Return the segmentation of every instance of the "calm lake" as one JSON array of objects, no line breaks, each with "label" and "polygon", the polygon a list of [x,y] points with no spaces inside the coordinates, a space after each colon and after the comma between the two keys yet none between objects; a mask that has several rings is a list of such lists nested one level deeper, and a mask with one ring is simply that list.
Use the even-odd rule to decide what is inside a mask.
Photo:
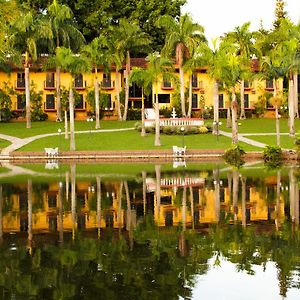
[{"label": "calm lake", "polygon": [[263,164],[250,164],[239,169],[220,163],[206,163],[118,164],[60,164],[53,160],[45,164],[26,164],[14,165],[3,163],[0,168],[0,299],[215,299],[300,299],[300,241],[299,218],[299,192],[300,170],[297,165],[288,165],[280,169],[267,170]]}]

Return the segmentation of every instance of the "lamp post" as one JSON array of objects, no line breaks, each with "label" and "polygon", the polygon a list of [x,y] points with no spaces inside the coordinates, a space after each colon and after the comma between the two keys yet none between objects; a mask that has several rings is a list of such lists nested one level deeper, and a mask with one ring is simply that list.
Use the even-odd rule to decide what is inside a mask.
[{"label": "lamp post", "polygon": [[222,125],[222,122],[218,121],[213,121],[213,125],[216,126],[216,133],[217,139],[218,141],[219,131],[219,126]]},{"label": "lamp post", "polygon": [[185,128],[182,126],[180,129],[180,130],[182,134],[182,148],[184,148],[184,134]]},{"label": "lamp post", "polygon": [[87,117],[87,122],[90,123],[89,133],[91,134],[92,125],[93,119],[92,117],[88,118]]},{"label": "lamp post", "polygon": [[58,131],[59,137],[59,152],[61,149],[61,133],[62,131],[59,127]]}]

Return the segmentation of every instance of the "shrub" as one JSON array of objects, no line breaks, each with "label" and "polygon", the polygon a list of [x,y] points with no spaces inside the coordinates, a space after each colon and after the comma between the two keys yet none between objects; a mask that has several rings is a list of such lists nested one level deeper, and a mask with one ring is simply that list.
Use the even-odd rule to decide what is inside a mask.
[{"label": "shrub", "polygon": [[134,125],[135,130],[140,131],[141,131],[142,127],[142,126],[141,122],[136,122]]},{"label": "shrub", "polygon": [[155,133],[155,127],[153,126],[149,127],[145,127],[145,132],[148,133]]},{"label": "shrub", "polygon": [[281,148],[277,146],[268,146],[264,149],[263,156],[264,161],[268,166],[273,167],[277,167],[281,165],[282,163],[283,157],[283,153]]},{"label": "shrub", "polygon": [[208,133],[208,128],[204,126],[202,126],[199,128],[199,132],[202,134],[204,134]]},{"label": "shrub", "polygon": [[172,126],[167,126],[162,128],[162,132],[167,135],[177,134],[176,133],[176,127]]},{"label": "shrub", "polygon": [[207,128],[208,132],[212,132],[212,127],[213,129],[212,123],[208,122],[210,123],[205,123],[204,127],[205,126]]},{"label": "shrub", "polygon": [[244,164],[243,156],[245,153],[245,151],[238,145],[233,145],[228,149],[226,150],[223,156],[223,157],[227,163],[234,166],[239,167]]},{"label": "shrub", "polygon": [[139,109],[128,109],[127,119],[130,120],[141,120],[141,110]]}]

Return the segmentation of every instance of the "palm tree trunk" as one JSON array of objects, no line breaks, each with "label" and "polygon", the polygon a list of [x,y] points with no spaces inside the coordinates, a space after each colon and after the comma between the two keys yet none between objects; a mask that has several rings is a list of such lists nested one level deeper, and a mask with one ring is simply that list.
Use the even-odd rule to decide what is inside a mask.
[{"label": "palm tree trunk", "polygon": [[25,68],[25,88],[26,106],[26,128],[31,128],[31,114],[30,91],[30,80],[29,71],[28,62]]},{"label": "palm tree trunk", "polygon": [[232,196],[232,200],[234,216],[234,222],[236,223],[238,219],[238,197],[239,179],[239,173],[237,170],[233,170],[233,179]]},{"label": "palm tree trunk", "polygon": [[144,97],[144,90],[142,87],[142,102],[141,117],[142,126],[141,127],[141,135],[143,138],[146,134],[145,131],[145,112]]},{"label": "palm tree trunk", "polygon": [[219,86],[217,81],[215,79],[214,83],[213,96],[213,101],[214,115],[213,130],[213,134],[218,134],[218,129],[217,131],[219,124],[218,126],[219,118]]},{"label": "palm tree trunk", "polygon": [[155,192],[156,196],[156,203],[157,221],[157,225],[159,228],[160,224],[160,208],[161,196],[160,192],[161,188],[161,165],[155,165],[156,183],[156,188]]},{"label": "palm tree trunk", "polygon": [[180,83],[180,96],[182,112],[182,116],[185,117],[186,117],[185,99],[184,90],[184,71],[182,66],[179,67]]},{"label": "palm tree trunk", "polygon": [[191,210],[192,226],[193,231],[194,229],[194,201],[193,188],[191,185],[189,188],[190,194]]},{"label": "palm tree trunk", "polygon": [[146,171],[142,171],[142,179],[143,185],[142,189],[143,193],[142,191],[143,197],[143,213],[145,217],[146,213],[146,208],[147,210],[146,203],[147,205],[146,200],[147,189],[146,182],[146,178],[147,174]]},{"label": "palm tree trunk", "polygon": [[69,138],[69,134],[68,131],[69,133],[68,128],[68,121],[67,110],[64,111],[65,125],[65,139],[68,139]]},{"label": "palm tree trunk", "polygon": [[125,121],[127,118],[128,109],[129,95],[129,84],[130,66],[130,53],[131,52],[127,51],[126,63],[125,82],[125,101],[123,117],[123,121]]},{"label": "palm tree trunk", "polygon": [[294,107],[295,118],[299,118],[299,114],[298,103],[299,99],[298,94],[298,70],[296,70],[296,72],[295,70],[293,74],[294,88],[294,99],[295,109]]},{"label": "palm tree trunk", "polygon": [[277,172],[277,177],[276,194],[276,210],[275,221],[276,229],[278,232],[280,225],[280,197],[281,179],[281,173],[279,169]]},{"label": "palm tree trunk", "polygon": [[214,190],[215,198],[215,214],[216,222],[219,223],[220,219],[220,181],[219,172],[219,168],[217,168],[213,170],[214,183],[215,191]]},{"label": "palm tree trunk", "polygon": [[278,109],[278,105],[275,105],[275,109],[276,125],[276,143],[279,148],[280,146],[280,119]]},{"label": "palm tree trunk", "polygon": [[101,180],[99,176],[96,176],[97,192],[97,220],[98,234],[98,238],[100,238],[101,226]]},{"label": "palm tree trunk", "polygon": [[289,116],[289,135],[294,137],[295,135],[295,129],[294,120],[295,116],[294,107],[295,107],[294,100],[295,99],[294,94],[294,84],[292,76],[290,76],[289,81],[289,87],[288,98]]},{"label": "palm tree trunk", "polygon": [[60,84],[60,71],[61,71],[60,67],[57,67],[56,70],[56,90],[57,106],[57,121],[62,121],[61,105],[61,101]]},{"label": "palm tree trunk", "polygon": [[242,226],[245,227],[246,227],[246,178],[242,176],[241,178],[242,188]]},{"label": "palm tree trunk", "polygon": [[240,96],[241,106],[240,119],[246,119],[245,112],[244,97],[244,80],[241,80],[240,87]]},{"label": "palm tree trunk", "polygon": [[237,104],[235,91],[233,88],[232,93],[232,101],[231,105],[232,113],[232,142],[233,144],[237,144],[238,142],[238,132],[237,115]]},{"label": "palm tree trunk", "polygon": [[59,226],[59,242],[62,243],[63,243],[64,238],[63,227],[63,209],[62,192],[62,182],[59,182],[58,193],[58,204],[59,218],[58,222]]},{"label": "palm tree trunk", "polygon": [[32,180],[30,179],[29,178],[27,183],[28,201],[28,245],[30,253],[31,253],[32,239],[33,238],[32,233]]},{"label": "palm tree trunk", "polygon": [[160,137],[160,128],[159,111],[158,93],[157,90],[157,81],[156,84],[156,90],[155,97],[156,95],[155,104],[155,144],[153,145],[157,146],[161,146]]},{"label": "palm tree trunk", "polygon": [[76,166],[73,162],[70,167],[71,169],[71,206],[72,224],[72,240],[76,239],[75,238],[75,234],[77,218],[76,213]]},{"label": "palm tree trunk", "polygon": [[188,102],[189,104],[188,109],[188,113],[187,117],[190,118],[191,118],[192,108],[192,75],[190,75],[189,78],[189,95]]},{"label": "palm tree trunk", "polygon": [[94,84],[95,94],[95,118],[96,116],[95,128],[98,129],[100,128],[100,113],[99,96],[99,86],[97,72],[97,67],[95,67],[95,80]]},{"label": "palm tree trunk", "polygon": [[74,100],[73,89],[74,88],[70,87],[69,94],[69,102],[70,120],[70,149],[71,151],[75,151],[75,136],[74,119]]},{"label": "palm tree trunk", "polygon": [[227,117],[226,124],[226,128],[230,128],[232,127],[231,112],[230,104],[228,104],[227,111]]},{"label": "palm tree trunk", "polygon": [[120,94],[119,77],[119,72],[116,68],[116,90],[117,106],[118,120],[121,121],[122,121],[121,105],[120,98]]}]

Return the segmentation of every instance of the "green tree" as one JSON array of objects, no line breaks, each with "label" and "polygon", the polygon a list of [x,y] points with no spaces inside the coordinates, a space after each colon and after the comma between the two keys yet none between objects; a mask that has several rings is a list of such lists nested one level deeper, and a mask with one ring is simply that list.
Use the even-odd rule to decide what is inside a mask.
[{"label": "green tree", "polygon": [[210,77],[214,80],[213,99],[214,114],[213,125],[214,123],[213,130],[213,134],[217,134],[217,128],[219,121],[219,85],[222,81],[223,71],[223,67],[227,54],[234,51],[234,45],[225,41],[221,41],[217,39],[213,39],[211,48],[207,43],[203,43],[196,49],[199,65],[208,67],[208,73]]},{"label": "green tree", "polygon": [[[130,59],[131,55],[130,53],[136,49],[142,48],[146,49],[150,42],[149,37],[144,33],[136,22],[131,22],[122,18],[119,22],[118,26],[111,27],[111,31],[114,37],[113,39],[115,44],[114,47],[119,50],[114,52],[120,59],[120,54],[124,55],[126,62],[126,68],[124,76],[125,78],[125,98],[124,111],[122,119],[125,120],[127,119],[128,106],[129,96],[129,84],[130,70],[131,68],[130,63]],[[117,60],[117,57],[115,55],[114,60]]]},{"label": "green tree", "polygon": [[72,80],[69,86],[69,102],[70,124],[70,150],[74,151],[76,149],[75,144],[75,139],[74,116],[74,102],[73,81],[75,76],[82,73],[87,72],[90,68],[90,64],[86,59],[79,55],[74,54],[71,49],[62,47],[57,49],[57,56],[61,57],[62,61],[62,70],[70,72],[72,76]]},{"label": "green tree", "polygon": [[[84,38],[81,32],[75,26],[73,13],[71,9],[67,5],[61,4],[56,0],[52,0],[54,1],[47,7],[47,14],[49,18],[53,35],[53,40],[51,41],[54,45],[55,49],[61,46],[70,48],[74,51],[78,50],[81,45],[84,41]],[[57,110],[57,120],[60,121],[62,120],[61,110],[60,83],[60,71],[61,65],[57,60],[58,64],[55,64],[56,70],[56,88]]]},{"label": "green tree", "polygon": [[183,117],[186,117],[185,98],[184,71],[183,67],[186,62],[190,58],[191,54],[200,42],[206,40],[203,34],[204,28],[200,25],[194,22],[189,14],[185,14],[177,20],[167,15],[161,17],[158,21],[158,25],[162,27],[166,30],[166,36],[165,45],[162,52],[172,56],[175,55],[176,59],[176,63],[179,69],[180,87],[180,97],[182,113]]},{"label": "green tree", "polygon": [[19,17],[12,25],[12,33],[14,37],[15,46],[21,53],[25,53],[24,67],[25,73],[25,84],[26,106],[26,128],[31,128],[30,100],[30,66],[33,61],[36,61],[39,48],[38,47],[38,42],[42,40],[47,40],[52,39],[53,35],[51,29],[50,23],[43,14],[34,14],[32,11],[24,10]]},{"label": "green tree", "polygon": [[[241,62],[248,68],[251,64],[251,59],[255,52],[255,48],[253,42],[253,33],[249,30],[250,26],[250,22],[246,22],[241,26],[234,27],[234,31],[230,32],[226,35],[225,39],[227,39],[232,43],[237,45],[237,53],[241,58]],[[245,113],[244,98],[244,82],[245,78],[241,78],[240,85],[241,110],[240,115],[240,119],[246,119]],[[248,77],[250,75],[244,74]]]},{"label": "green tree", "polygon": [[152,93],[154,100],[153,100],[155,111],[155,139],[154,146],[161,146],[160,139],[160,135],[159,112],[158,89],[159,80],[163,80],[162,79],[164,75],[167,79],[172,77],[172,63],[169,59],[161,57],[159,53],[157,52],[151,54],[146,58],[147,62],[147,68],[144,70],[137,68],[133,69],[133,73],[131,77],[131,81],[136,81],[139,85],[143,86],[147,91],[150,87],[154,87],[154,93]]},{"label": "green tree", "polygon": [[107,64],[107,62],[109,59],[108,55],[108,51],[104,49],[103,44],[104,40],[100,37],[94,39],[91,43],[82,48],[82,52],[84,56],[86,56],[92,66],[92,68],[94,72],[94,80],[95,102],[95,113],[96,121],[95,128],[98,129],[100,128],[100,111],[99,92],[98,69],[99,65],[105,66],[103,65]]}]

